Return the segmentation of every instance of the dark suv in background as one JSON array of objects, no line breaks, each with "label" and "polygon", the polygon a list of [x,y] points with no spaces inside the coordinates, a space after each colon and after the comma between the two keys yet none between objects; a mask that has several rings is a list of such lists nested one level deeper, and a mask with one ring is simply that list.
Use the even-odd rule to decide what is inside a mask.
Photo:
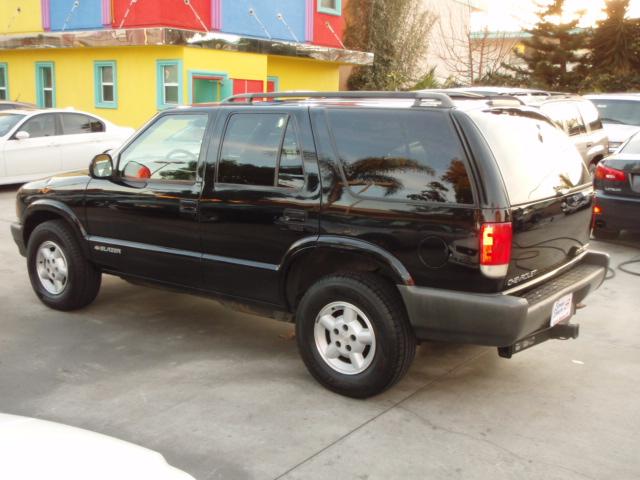
[{"label": "dark suv in background", "polygon": [[542,115],[533,110],[497,100],[476,99],[455,104],[443,93],[331,92],[239,95],[219,106],[163,111],[113,155],[97,155],[87,172],[72,173],[24,185],[17,194],[18,223],[12,225],[13,235],[26,261],[36,295],[51,308],[70,310],[90,304],[98,293],[102,272],[135,281],[212,296],[255,313],[295,322],[300,353],[311,374],[326,387],[348,396],[367,397],[386,389],[400,379],[410,366],[418,340],[434,340],[495,346],[506,357],[550,338],[576,338],[579,325],[568,323],[577,305],[604,280],[608,256],[588,251],[593,189],[589,175],[572,143]]}]

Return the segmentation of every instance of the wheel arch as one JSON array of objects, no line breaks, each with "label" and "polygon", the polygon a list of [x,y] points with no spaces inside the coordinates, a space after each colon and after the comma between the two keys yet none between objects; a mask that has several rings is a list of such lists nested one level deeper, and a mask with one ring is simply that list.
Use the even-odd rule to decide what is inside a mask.
[{"label": "wheel arch", "polygon": [[83,253],[88,256],[88,247],[86,242],[87,234],[80,220],[70,207],[63,203],[55,200],[41,199],[34,202],[28,205],[23,214],[21,221],[23,228],[23,236],[24,244],[27,245],[30,237],[35,228],[44,222],[52,220],[62,220],[67,223],[80,243]]},{"label": "wheel arch", "polygon": [[389,252],[376,245],[366,241],[354,238],[327,235],[301,241],[294,244],[287,254],[281,266],[280,287],[282,298],[288,309],[293,312],[304,293],[311,285],[324,276],[336,273],[355,272],[376,273],[394,285],[414,285],[414,280],[408,271],[398,259]]}]

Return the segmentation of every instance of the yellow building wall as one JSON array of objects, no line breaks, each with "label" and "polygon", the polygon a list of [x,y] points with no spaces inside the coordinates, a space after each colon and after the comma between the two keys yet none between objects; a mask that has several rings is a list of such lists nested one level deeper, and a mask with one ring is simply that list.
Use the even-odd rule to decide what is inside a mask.
[{"label": "yellow building wall", "polygon": [[279,90],[283,91],[288,90],[302,90],[335,91],[339,89],[340,80],[339,71],[340,64],[325,62],[321,62],[305,59],[300,59],[285,57],[269,56],[267,72],[268,76],[274,76],[279,78]]},{"label": "yellow building wall", "polygon": [[43,31],[42,21],[41,0],[0,0],[0,34],[35,32]]},{"label": "yellow building wall", "polygon": [[[72,107],[76,109],[94,113],[119,125],[139,127],[157,113],[157,60],[181,60],[183,47],[117,47],[119,48],[28,50],[0,51],[0,62],[8,62],[9,88],[11,99],[36,103],[35,62],[54,62],[56,108]],[[95,108],[94,78],[94,61],[116,61],[118,109]]]},{"label": "yellow building wall", "polygon": [[[184,104],[189,104],[189,71],[202,71],[226,73],[229,79],[266,80],[269,75],[279,77],[279,90],[337,90],[339,86],[339,64],[244,53],[221,51],[187,47],[135,47],[17,50],[0,50],[0,62],[6,62],[8,66],[9,91],[11,99],[36,103],[36,62],[54,62],[56,108],[71,108],[94,113],[119,125],[138,128],[158,112],[157,101],[157,60],[182,60],[182,96]],[[117,70],[117,86],[118,108],[114,109],[95,107],[94,61],[115,61]]]},{"label": "yellow building wall", "polygon": [[258,54],[232,52],[217,50],[208,50],[200,48],[190,48],[188,47],[184,49],[184,66],[185,74],[190,70],[221,72],[226,72],[230,78],[237,78],[249,80],[264,80],[267,74],[267,56]]}]

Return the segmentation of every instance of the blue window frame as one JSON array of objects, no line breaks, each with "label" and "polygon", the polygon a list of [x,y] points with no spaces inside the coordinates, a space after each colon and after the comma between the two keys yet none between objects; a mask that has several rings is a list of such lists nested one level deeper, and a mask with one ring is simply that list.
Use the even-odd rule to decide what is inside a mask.
[{"label": "blue window frame", "polygon": [[341,0],[318,0],[317,8],[318,12],[332,15],[341,16],[342,14],[342,9]]},{"label": "blue window frame", "polygon": [[54,62],[36,62],[36,102],[38,107],[43,108],[54,108],[56,105],[56,93],[55,70]]},{"label": "blue window frame", "polygon": [[9,100],[9,93],[8,76],[7,71],[8,73],[8,67],[6,63],[0,63],[0,100]]},{"label": "blue window frame", "polygon": [[94,80],[95,106],[98,108],[109,108],[114,109],[118,108],[117,72],[116,61],[96,61],[94,64]]},{"label": "blue window frame", "polygon": [[183,104],[182,63],[180,60],[159,60],[157,63],[157,105],[158,109],[163,109],[175,107]]}]

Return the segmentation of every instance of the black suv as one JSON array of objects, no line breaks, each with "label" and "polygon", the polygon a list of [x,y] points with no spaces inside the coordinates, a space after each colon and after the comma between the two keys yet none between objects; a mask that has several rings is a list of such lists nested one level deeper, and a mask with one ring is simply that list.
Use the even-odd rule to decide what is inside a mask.
[{"label": "black suv", "polygon": [[311,374],[327,388],[352,397],[368,397],[399,381],[412,362],[417,341],[430,340],[497,346],[504,357],[551,338],[576,338],[579,326],[568,322],[580,302],[603,281],[609,257],[588,251],[593,192],[589,175],[572,143],[542,115],[524,107],[492,100],[453,102],[448,95],[433,92],[407,93],[358,92],[239,94],[219,106],[162,111],[113,155],[97,155],[87,172],[74,172],[24,185],[17,194],[18,222],[10,228],[22,254],[26,255],[30,279],[37,296],[50,308],[74,310],[94,301],[104,272],[130,280],[211,296],[252,312],[294,322],[300,353]]}]

